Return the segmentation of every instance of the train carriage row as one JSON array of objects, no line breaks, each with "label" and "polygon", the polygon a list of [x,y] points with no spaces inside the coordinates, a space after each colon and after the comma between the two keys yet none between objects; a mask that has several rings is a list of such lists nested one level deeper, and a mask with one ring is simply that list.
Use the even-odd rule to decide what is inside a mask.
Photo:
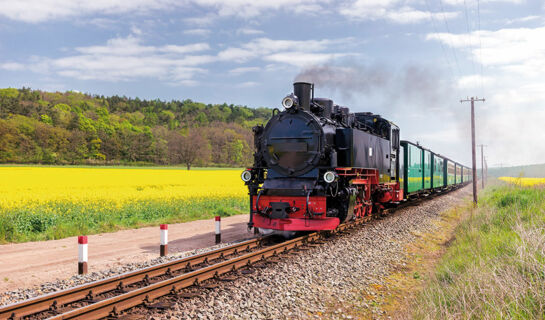
[{"label": "train carriage row", "polygon": [[406,196],[409,196],[432,190],[450,188],[454,186],[469,183],[472,179],[472,175],[469,168],[462,165],[423,147],[408,141],[402,140],[401,145],[399,159],[400,159],[399,182]]}]

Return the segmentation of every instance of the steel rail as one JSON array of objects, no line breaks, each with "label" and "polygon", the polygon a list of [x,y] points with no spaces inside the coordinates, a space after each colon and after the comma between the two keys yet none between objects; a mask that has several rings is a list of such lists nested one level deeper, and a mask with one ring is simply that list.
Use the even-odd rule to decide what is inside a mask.
[{"label": "steel rail", "polygon": [[248,266],[254,263],[262,261],[269,257],[274,256],[317,240],[323,236],[319,233],[314,233],[290,240],[249,253],[203,268],[187,273],[134,290],[127,293],[70,311],[50,318],[51,320],[82,319],[99,319],[111,316],[117,316],[120,312],[144,303],[149,303],[158,298],[170,294],[175,294],[182,289],[198,284],[204,281],[218,277],[222,275]]},{"label": "steel rail", "polygon": [[242,251],[249,250],[259,247],[267,237],[263,237],[249,240],[214,250],[161,264],[130,272],[63,290],[5,306],[0,308],[0,320],[9,319],[18,319],[30,315],[57,309],[60,306],[83,300],[92,300],[98,295],[115,290],[122,290],[128,286],[141,281],[155,277],[169,274],[182,269],[191,269],[192,267]]}]

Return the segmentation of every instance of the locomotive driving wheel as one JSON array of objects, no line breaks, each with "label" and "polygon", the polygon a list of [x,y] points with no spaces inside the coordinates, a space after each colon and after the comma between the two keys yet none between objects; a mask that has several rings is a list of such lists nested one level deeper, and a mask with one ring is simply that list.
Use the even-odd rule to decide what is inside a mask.
[{"label": "locomotive driving wheel", "polygon": [[354,215],[356,218],[360,218],[364,217],[366,213],[366,209],[365,204],[362,198],[362,192],[359,192],[355,200],[354,211]]},{"label": "locomotive driving wheel", "polygon": [[357,218],[362,218],[366,216],[370,216],[372,212],[372,205],[370,199],[366,199],[367,197],[367,190],[368,186],[364,185],[362,187],[358,188],[358,192],[355,200],[354,209],[354,216]]}]

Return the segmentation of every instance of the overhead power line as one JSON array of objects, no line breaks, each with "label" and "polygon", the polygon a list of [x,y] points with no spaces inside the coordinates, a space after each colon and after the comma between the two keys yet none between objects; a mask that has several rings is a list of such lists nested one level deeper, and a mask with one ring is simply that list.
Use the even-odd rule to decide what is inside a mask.
[{"label": "overhead power line", "polygon": [[[440,45],[441,46],[443,55],[448,66],[450,72],[452,76],[452,80],[454,81],[455,77],[455,73],[454,75],[455,70],[450,58],[449,57],[443,41],[439,41]],[[438,27],[437,29],[435,18],[434,18],[429,5],[428,0],[425,1],[425,2],[434,31],[437,34],[439,34]]]},{"label": "overhead power line", "polygon": [[481,78],[481,86],[482,94],[484,97],[484,74],[483,69],[482,50],[481,31],[480,12],[480,2],[481,1],[477,0],[477,9],[478,25],[478,29],[479,49],[480,70]]},{"label": "overhead power line", "polygon": [[[439,0],[440,7],[441,9],[444,22],[447,32],[451,39],[452,41],[452,34],[450,30],[449,25],[447,21],[446,16],[444,9],[443,4],[441,0]],[[456,67],[457,67],[459,75],[461,75],[462,74],[459,62],[455,51],[453,47],[451,46],[452,51],[454,58]]]},{"label": "overhead power line", "polygon": [[467,32],[467,47],[470,55],[472,66],[472,70],[474,75],[475,73],[475,66],[473,54],[472,50],[471,33],[471,29],[469,21],[469,17],[467,5],[466,0],[464,0],[465,16],[466,20]]}]

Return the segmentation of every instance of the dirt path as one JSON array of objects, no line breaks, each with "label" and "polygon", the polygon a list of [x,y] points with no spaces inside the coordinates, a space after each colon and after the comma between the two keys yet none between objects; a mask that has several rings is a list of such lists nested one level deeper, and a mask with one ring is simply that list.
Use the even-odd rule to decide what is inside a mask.
[{"label": "dirt path", "polygon": [[[67,278],[77,273],[77,237],[71,237],[66,239],[15,244],[0,245],[0,292],[37,285],[41,283]],[[159,256],[159,227],[148,227],[139,229],[118,231],[119,232],[93,235],[88,237],[89,245],[89,272],[107,269],[128,263],[148,260]],[[179,224],[169,225],[169,253],[182,252],[214,245],[214,219],[209,219]],[[238,215],[230,217],[222,218],[222,242],[230,242],[252,237],[246,230],[248,215]]]}]

